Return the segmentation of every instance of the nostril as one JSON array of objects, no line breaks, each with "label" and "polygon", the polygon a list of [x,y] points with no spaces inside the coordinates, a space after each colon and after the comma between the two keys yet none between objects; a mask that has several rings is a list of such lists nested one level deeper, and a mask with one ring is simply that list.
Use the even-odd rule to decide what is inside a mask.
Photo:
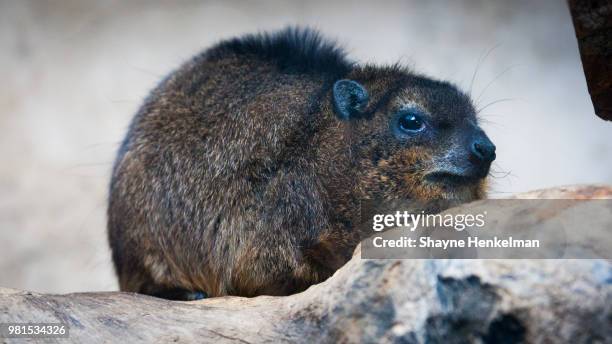
[{"label": "nostril", "polygon": [[472,151],[473,155],[481,161],[490,162],[494,160],[496,156],[495,152],[496,148],[493,144],[486,143],[479,141],[473,142]]},{"label": "nostril", "polygon": [[485,153],[483,150],[482,145],[478,142],[474,142],[473,145],[472,149],[472,153],[478,158],[480,159],[484,159],[484,155]]}]

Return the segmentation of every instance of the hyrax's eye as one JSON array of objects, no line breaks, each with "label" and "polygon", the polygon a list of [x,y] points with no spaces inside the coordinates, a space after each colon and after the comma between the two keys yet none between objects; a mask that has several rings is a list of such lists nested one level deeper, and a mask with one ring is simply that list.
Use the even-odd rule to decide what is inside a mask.
[{"label": "hyrax's eye", "polygon": [[400,115],[399,120],[399,127],[402,131],[409,132],[417,132],[422,130],[425,126],[424,121],[420,115],[413,113],[408,113]]}]

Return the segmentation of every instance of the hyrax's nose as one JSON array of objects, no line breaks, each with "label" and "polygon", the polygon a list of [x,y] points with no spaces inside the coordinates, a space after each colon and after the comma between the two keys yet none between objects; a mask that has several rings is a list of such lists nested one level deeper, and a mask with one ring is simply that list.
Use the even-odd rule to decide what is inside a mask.
[{"label": "hyrax's nose", "polygon": [[496,147],[485,135],[479,136],[473,141],[471,148],[471,154],[474,159],[478,162],[482,164],[488,164],[495,160],[496,156]]}]

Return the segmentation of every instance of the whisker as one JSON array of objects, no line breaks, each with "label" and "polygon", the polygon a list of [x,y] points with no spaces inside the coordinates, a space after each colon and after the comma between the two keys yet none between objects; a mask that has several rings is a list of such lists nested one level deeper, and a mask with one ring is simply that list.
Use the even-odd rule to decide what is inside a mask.
[{"label": "whisker", "polygon": [[520,65],[512,65],[496,75],[483,89],[475,100],[474,102],[477,104],[488,89],[491,85],[505,74],[514,69],[518,67]]},{"label": "whisker", "polygon": [[515,98],[503,98],[489,103],[483,107],[478,109],[476,112],[479,113],[490,106],[500,103],[505,102],[511,101],[515,101],[517,99]]},{"label": "whisker", "polygon": [[87,150],[93,149],[98,147],[113,146],[118,146],[122,144],[122,141],[109,141],[105,142],[101,142],[90,144],[84,146],[84,149]]},{"label": "whisker", "polygon": [[108,166],[112,164],[114,162],[110,161],[109,162],[91,163],[86,163],[74,164],[69,167],[65,168],[66,170],[71,169],[79,168],[84,167],[106,166]]},{"label": "whisker", "polygon": [[[501,117],[504,116],[499,114],[493,113],[489,113],[483,114],[485,113],[479,113],[479,116],[494,117]],[[479,119],[486,119],[483,117],[479,117]]]},{"label": "whisker", "polygon": [[506,191],[502,191],[490,190],[486,193],[490,195],[494,195],[498,194],[503,195],[513,194],[516,192]]},{"label": "whisker", "polygon": [[485,118],[479,117],[478,119],[480,123],[492,125],[500,125],[500,123],[495,122]]},{"label": "whisker", "polygon": [[[506,172],[494,172],[492,171],[488,173],[491,178],[498,179],[502,179],[506,178],[510,176],[512,176],[510,171]],[[496,173],[501,174],[499,175],[495,175]]]},{"label": "whisker", "polygon": [[505,171],[500,168],[495,167],[490,170],[488,176],[495,179],[502,179],[512,177],[510,178],[517,178],[517,176],[513,174],[511,170]]},{"label": "whisker", "polygon": [[473,73],[469,88],[469,94],[471,98],[474,83],[479,70],[479,69],[489,55],[502,44],[498,43],[488,50],[485,54],[480,56],[475,69],[474,73]]},{"label": "whisker", "polygon": [[130,62],[126,59],[124,58],[123,60],[126,65],[130,68],[134,70],[147,75],[158,79],[164,77],[164,74],[135,65]]}]

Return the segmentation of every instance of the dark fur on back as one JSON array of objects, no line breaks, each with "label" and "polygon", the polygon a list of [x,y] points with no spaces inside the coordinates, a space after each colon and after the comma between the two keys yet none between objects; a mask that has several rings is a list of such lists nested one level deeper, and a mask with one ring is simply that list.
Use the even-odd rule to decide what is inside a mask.
[{"label": "dark fur on back", "polygon": [[[415,199],[420,201],[451,198],[459,202],[483,197],[482,184],[450,189],[424,183],[424,175],[435,166],[431,157],[446,152],[453,140],[439,139],[409,143],[397,139],[389,128],[396,113],[406,104],[418,103],[433,114],[442,114],[447,122],[466,123],[473,120],[473,108],[467,97],[449,84],[413,74],[401,67],[360,66],[347,60],[342,50],[312,30],[289,28],[276,33],[262,33],[224,41],[198,55],[165,78],[150,95],[134,118],[113,168],[108,209],[108,234],[121,290],[157,295],[169,290],[203,291],[213,296],[230,295],[285,295],[302,290],[325,279],[349,259],[360,238],[353,225],[361,199],[374,197]],[[333,85],[339,79],[352,79],[367,89],[370,99],[361,119],[340,120],[333,106]]]},{"label": "dark fur on back", "polygon": [[347,74],[353,68],[353,63],[347,60],[345,52],[333,42],[325,39],[318,32],[308,28],[289,27],[283,30],[272,33],[265,32],[256,34],[250,34],[245,36],[224,41],[207,51],[206,58],[213,60],[223,58],[230,54],[255,56],[264,60],[275,61],[281,69],[288,72],[303,73],[316,73],[327,74],[333,77],[340,77]]}]

